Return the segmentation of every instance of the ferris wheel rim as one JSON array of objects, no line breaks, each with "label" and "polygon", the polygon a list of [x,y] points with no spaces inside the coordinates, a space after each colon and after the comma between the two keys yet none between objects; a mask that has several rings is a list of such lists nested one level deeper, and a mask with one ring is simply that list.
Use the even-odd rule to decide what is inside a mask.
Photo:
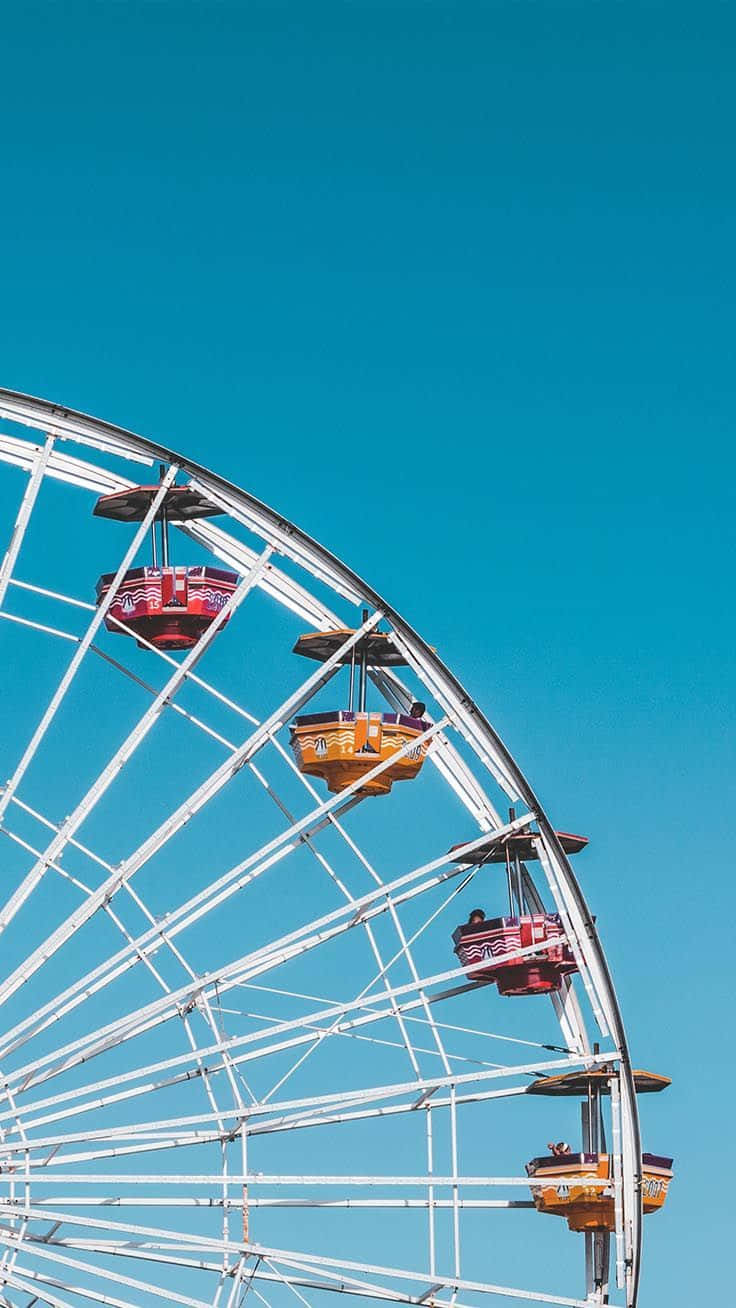
[{"label": "ferris wheel rim", "polygon": [[[521,798],[533,814],[546,843],[554,853],[560,873],[580,915],[597,972],[596,984],[605,996],[607,1017],[618,1054],[622,1091],[632,1135],[634,1159],[634,1182],[641,1203],[641,1151],[636,1093],[624,1023],[609,968],[592,915],[556,831],[518,763],[469,692],[434,650],[390,603],[336,555],[287,518],[233,482],[163,444],[112,423],[55,402],[0,387],[0,416],[11,422],[20,421],[59,439],[80,443],[123,457],[159,460],[175,467],[245,510],[255,510],[273,529],[298,545],[307,559],[316,561],[341,581],[346,588],[379,611],[445,688],[452,693],[472,723],[474,736],[499,755]],[[634,1214],[627,1300],[628,1308],[636,1308],[640,1275],[642,1228],[639,1210],[639,1221]]]}]

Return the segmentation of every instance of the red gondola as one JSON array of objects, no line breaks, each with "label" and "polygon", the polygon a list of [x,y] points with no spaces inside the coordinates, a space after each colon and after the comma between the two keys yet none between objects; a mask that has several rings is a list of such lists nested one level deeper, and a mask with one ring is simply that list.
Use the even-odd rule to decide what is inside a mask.
[{"label": "red gondola", "polygon": [[[106,629],[123,634],[134,634],[143,648],[148,644],[167,650],[185,650],[194,646],[228,601],[238,582],[237,574],[222,569],[206,566],[173,566],[169,559],[169,522],[187,521],[216,515],[221,511],[189,487],[172,485],[166,491],[152,525],[152,565],[126,571],[105,617]],[[102,496],[95,506],[94,515],[125,522],[138,522],[143,520],[160,488],[154,485],[134,487],[116,494]],[[101,575],[96,588],[97,605],[107,595],[115,573]],[[159,564],[155,523],[159,524],[161,560]],[[129,630],[123,632],[121,622]]]},{"label": "red gondola", "polygon": [[[473,910],[467,922],[457,927],[453,934],[454,950],[462,965],[472,969],[470,978],[480,983],[495,982],[501,995],[512,996],[546,994],[559,990],[565,976],[578,970],[574,955],[564,939],[564,930],[558,914],[531,911],[525,892],[521,861],[538,858],[533,833],[519,830],[506,838],[501,844],[493,834],[469,852],[457,853],[463,846],[454,846],[449,855],[455,862],[479,864],[504,862],[506,866],[510,916],[487,919],[482,910]],[[557,833],[564,850],[569,853],[577,852],[587,844],[586,837]],[[541,946],[536,952],[519,958],[519,952],[533,946]]]},{"label": "red gondola", "polygon": [[[454,931],[455,952],[463,965],[468,967],[486,960],[489,965],[471,972],[472,979],[495,982],[501,995],[543,994],[559,990],[563,976],[578,970],[574,958],[568,946],[561,940],[563,929],[558,915],[538,913],[511,917],[502,917],[461,925]],[[547,948],[526,958],[514,958],[520,949],[545,942]]]}]

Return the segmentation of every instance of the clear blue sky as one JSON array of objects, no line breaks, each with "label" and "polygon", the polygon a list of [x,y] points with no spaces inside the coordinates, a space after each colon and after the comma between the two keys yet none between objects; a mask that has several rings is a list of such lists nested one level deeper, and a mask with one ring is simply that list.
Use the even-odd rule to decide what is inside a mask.
[{"label": "clear blue sky", "polygon": [[[678,1157],[669,1211],[650,1225],[644,1308],[689,1308],[724,1293],[731,1220],[726,1194],[732,1131],[726,1123],[736,1066],[728,1038],[733,972],[733,699],[734,155],[736,19],[732,6],[710,3],[322,3],[67,3],[6,6],[2,30],[1,382],[110,418],[182,449],[279,507],[363,572],[434,643],[488,711],[560,824],[591,835],[591,856],[581,874],[610,958],[637,1062],[675,1078],[671,1092],[645,1108],[646,1133],[655,1147]],[[369,501],[370,527],[352,510]]]}]

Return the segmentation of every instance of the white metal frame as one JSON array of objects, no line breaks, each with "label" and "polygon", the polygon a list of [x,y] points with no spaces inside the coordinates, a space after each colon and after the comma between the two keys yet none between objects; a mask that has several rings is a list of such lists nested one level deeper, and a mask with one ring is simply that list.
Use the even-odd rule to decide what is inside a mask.
[{"label": "white metal frame", "polygon": [[[81,900],[0,983],[1,1010],[100,912],[124,938],[122,947],[10,1025],[0,1039],[5,1105],[0,1104],[0,1167],[9,1169],[8,1194],[0,1202],[8,1221],[0,1265],[0,1302],[59,1304],[140,1302],[113,1296],[89,1279],[89,1262],[62,1250],[96,1254],[95,1275],[154,1301],[234,1307],[247,1292],[285,1291],[305,1304],[304,1289],[460,1308],[458,1294],[489,1294],[547,1303],[582,1304],[580,1299],[465,1279],[462,1274],[461,1213],[465,1208],[530,1208],[529,1198],[468,1197],[468,1186],[527,1188],[526,1177],[463,1176],[459,1163],[459,1108],[523,1094],[530,1075],[604,1062],[611,1069],[617,1280],[628,1308],[637,1303],[641,1245],[641,1154],[636,1099],[622,1018],[595,925],[554,829],[520,768],[467,692],[399,614],[337,558],[257,499],[161,445],[80,413],[9,391],[0,391],[0,417],[37,433],[31,440],[0,431],[0,462],[25,470],[28,478],[0,570],[0,618],[77,647],[0,796],[2,831],[33,862],[0,910],[1,935],[49,874],[72,886]],[[584,995],[606,1050],[593,1054],[575,988],[568,981],[553,1001],[564,1041],[556,1058],[462,1070],[467,1058],[448,1049],[446,1038],[470,1029],[437,1018],[437,1005],[468,987],[467,969],[445,967],[422,977],[413,957],[416,942],[477,872],[473,864],[450,863],[445,853],[416,868],[383,877],[343,821],[361,799],[357,783],[327,800],[296,768],[277,733],[334,674],[344,653],[379,620],[387,623],[395,643],[438,710],[423,739],[430,760],[482,833],[467,843],[468,854],[492,832],[498,841],[533,822],[542,876],[578,965]],[[179,473],[226,514],[228,529],[207,520],[180,526],[181,531],[242,577],[227,609],[183,661],[153,650],[169,671],[159,690],[96,640],[115,590],[153,522],[162,495]],[[99,495],[130,487],[127,463],[168,465],[162,487],[128,545],[103,604],[97,606],[14,575],[47,477]],[[262,721],[195,670],[221,626],[255,587],[321,631],[347,623],[318,597],[327,588],[341,606],[367,605],[371,616]],[[19,794],[53,720],[89,652],[145,688],[152,701],[68,817],[42,813]],[[227,751],[222,763],[116,867],[78,838],[80,829],[153,728],[170,709]],[[157,920],[137,890],[133,878],[245,768],[287,821],[281,832]],[[428,1213],[426,1273],[263,1245],[231,1234],[232,1213],[297,1207],[420,1208]],[[344,903],[257,949],[197,974],[181,949],[184,934],[298,849],[309,851]],[[247,1170],[248,1139],[418,1112],[424,1117],[427,1170],[422,1176],[262,1174]],[[404,1050],[411,1080],[286,1101],[278,1092],[332,1038]],[[268,974],[352,933],[365,936],[376,970],[353,998],[327,1001],[286,991]],[[75,1234],[91,1220],[73,1215],[75,1206],[201,1208],[200,1198],[151,1194],[154,1185],[210,1189],[205,1207],[222,1212],[220,1238],[92,1218],[96,1236],[86,1239]],[[50,1126],[178,1087],[194,1077],[204,1087],[206,1108],[197,1114],[77,1131]],[[80,1171],[88,1162],[213,1145],[221,1149],[221,1172],[136,1173],[142,1196],[95,1195],[98,1185],[126,1186],[133,1173]],[[140,965],[148,971],[160,995],[71,1040],[55,1042],[54,1028]],[[172,1022],[183,1025],[185,1052],[65,1086],[69,1072]],[[317,1005],[287,1020],[248,1011],[256,1029],[234,1037],[225,1032],[222,998],[255,988]],[[249,726],[240,744],[173,700],[189,683]],[[424,1197],[286,1197],[259,1193],[263,1186],[420,1187]],[[84,634],[11,611],[15,595],[48,600],[89,614]],[[294,816],[256,759],[265,750],[298,780],[309,807]],[[190,1266],[215,1277],[209,1300],[182,1295],[156,1279],[163,1268]],[[356,897],[318,839],[329,830],[375,887]],[[293,1050],[295,1058],[259,1098],[245,1079],[248,1070]],[[413,697],[395,673],[374,668],[371,680],[392,705],[404,711]],[[445,1210],[451,1217],[451,1270],[438,1273],[436,1217]],[[435,1172],[437,1114],[449,1129],[450,1174]],[[486,786],[524,807],[520,818],[504,824]],[[407,933],[401,911],[424,896],[429,907],[422,926]],[[121,1257],[150,1264],[150,1281],[109,1269]],[[42,847],[15,829],[14,817],[39,824],[47,834]],[[90,1186],[89,1195],[45,1196],[48,1182]],[[62,862],[67,848],[89,865],[91,881],[69,872]],[[396,939],[387,955],[374,930],[384,915]],[[541,908],[540,891],[524,868],[526,900]],[[146,924],[131,930],[119,906],[124,900]],[[240,1144],[240,1171],[230,1165],[228,1145]],[[395,1023],[396,1042],[384,1039],[386,1020]],[[66,452],[77,444],[89,457]],[[437,1074],[422,1072],[433,1058]],[[420,1046],[418,1023],[429,1038]]]}]

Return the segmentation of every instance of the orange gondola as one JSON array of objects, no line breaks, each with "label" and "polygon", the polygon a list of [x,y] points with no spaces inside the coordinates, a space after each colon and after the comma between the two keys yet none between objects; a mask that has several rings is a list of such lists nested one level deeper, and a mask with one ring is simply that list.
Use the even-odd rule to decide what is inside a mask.
[{"label": "orange gondola", "polygon": [[[606,1153],[571,1153],[562,1157],[552,1155],[535,1158],[525,1166],[530,1179],[532,1197],[538,1211],[566,1218],[570,1229],[577,1232],[594,1231],[613,1231],[615,1227],[615,1184],[611,1157]],[[642,1199],[644,1214],[659,1211],[665,1203],[673,1174],[671,1158],[645,1153],[642,1157]]]},{"label": "orange gondola", "polygon": [[[424,705],[412,704],[409,713],[368,712],[366,708],[368,669],[401,666],[405,660],[388,633],[371,630],[359,638],[339,661],[350,668],[350,683],[347,709],[330,710],[298,716],[291,727],[291,744],[301,773],[322,778],[332,793],[338,793],[366,777],[381,763],[387,764],[375,777],[371,777],[358,787],[358,794],[378,796],[388,794],[395,782],[415,779],[423,764],[427,745],[421,739],[431,724],[424,717]],[[295,653],[322,662],[333,656],[349,639],[353,632],[336,628],[326,632],[310,632],[300,637],[294,648]],[[358,705],[355,709],[356,669],[358,673]]]},{"label": "orange gondola", "polygon": [[[527,1087],[527,1093],[552,1097],[577,1097],[583,1101],[583,1152],[574,1152],[563,1142],[554,1146],[549,1154],[535,1158],[526,1164],[533,1201],[538,1211],[566,1218],[570,1230],[580,1232],[612,1232],[616,1226],[616,1189],[621,1180],[620,1173],[617,1177],[612,1156],[606,1151],[602,1107],[603,1097],[611,1094],[611,1082],[615,1075],[613,1064],[605,1064],[557,1076],[538,1078]],[[650,1153],[642,1153],[642,1207],[645,1214],[659,1211],[666,1201],[673,1174],[673,1158]],[[632,1074],[636,1093],[658,1093],[670,1086],[669,1078],[637,1069]]]}]

